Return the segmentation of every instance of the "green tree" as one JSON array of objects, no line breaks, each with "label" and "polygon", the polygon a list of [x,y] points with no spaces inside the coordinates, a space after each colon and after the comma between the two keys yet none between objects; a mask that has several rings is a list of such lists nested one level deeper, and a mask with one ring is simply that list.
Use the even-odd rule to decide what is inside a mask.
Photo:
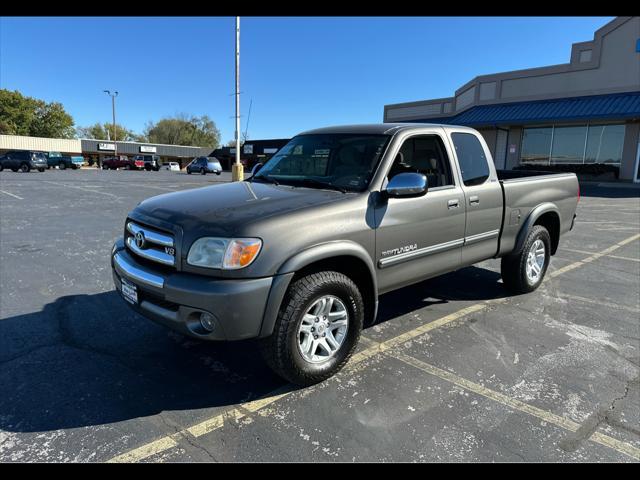
[{"label": "green tree", "polygon": [[147,125],[144,135],[148,142],[178,145],[184,145],[217,148],[220,142],[220,133],[214,122],[206,115],[198,117],[181,114],[176,116],[162,119],[156,123],[151,122]]},{"label": "green tree", "polygon": [[116,124],[115,129],[116,136],[114,136],[114,127],[112,123],[104,122],[106,123],[96,123],[87,127],[80,127],[76,129],[76,136],[79,138],[83,138],[101,140],[133,141],[146,141],[143,135],[139,135],[119,124]]},{"label": "green tree", "polygon": [[4,134],[34,136],[52,138],[74,138],[73,118],[64,110],[62,104],[55,102],[48,102],[23,95],[19,92],[0,88],[0,133]]}]

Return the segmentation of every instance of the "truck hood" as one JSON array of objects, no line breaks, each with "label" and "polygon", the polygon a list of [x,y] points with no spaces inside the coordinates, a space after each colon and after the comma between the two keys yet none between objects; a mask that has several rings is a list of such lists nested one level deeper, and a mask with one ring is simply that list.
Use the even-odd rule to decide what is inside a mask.
[{"label": "truck hood", "polygon": [[172,229],[181,228],[185,235],[192,238],[204,235],[217,236],[230,236],[242,234],[241,228],[254,221],[288,213],[302,209],[339,201],[352,196],[337,191],[269,184],[245,181],[229,183],[159,195],[143,201],[130,213],[130,217],[149,224]]}]

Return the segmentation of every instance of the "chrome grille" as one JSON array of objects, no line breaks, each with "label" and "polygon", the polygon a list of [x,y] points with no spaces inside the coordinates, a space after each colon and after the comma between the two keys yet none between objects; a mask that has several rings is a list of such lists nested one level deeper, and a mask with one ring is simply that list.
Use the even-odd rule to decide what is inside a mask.
[{"label": "chrome grille", "polygon": [[169,235],[148,228],[131,221],[127,221],[126,228],[127,233],[125,241],[127,248],[134,254],[145,259],[153,261],[164,265],[175,266],[175,246],[173,237]]}]

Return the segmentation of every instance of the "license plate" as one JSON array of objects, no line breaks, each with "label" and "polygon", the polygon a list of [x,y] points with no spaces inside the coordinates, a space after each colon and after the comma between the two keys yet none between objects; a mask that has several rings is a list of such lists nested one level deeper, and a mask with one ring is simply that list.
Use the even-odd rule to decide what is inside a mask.
[{"label": "license plate", "polygon": [[121,292],[124,299],[130,303],[134,305],[138,303],[137,286],[131,283],[123,278],[121,281]]}]

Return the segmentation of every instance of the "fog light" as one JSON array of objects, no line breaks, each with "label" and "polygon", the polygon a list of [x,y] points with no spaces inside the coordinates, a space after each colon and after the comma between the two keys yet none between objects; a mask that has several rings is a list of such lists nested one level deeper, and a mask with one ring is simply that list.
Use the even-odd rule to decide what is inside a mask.
[{"label": "fog light", "polygon": [[205,312],[200,314],[200,321],[201,325],[206,331],[211,332],[215,329],[214,317],[210,314]]}]

